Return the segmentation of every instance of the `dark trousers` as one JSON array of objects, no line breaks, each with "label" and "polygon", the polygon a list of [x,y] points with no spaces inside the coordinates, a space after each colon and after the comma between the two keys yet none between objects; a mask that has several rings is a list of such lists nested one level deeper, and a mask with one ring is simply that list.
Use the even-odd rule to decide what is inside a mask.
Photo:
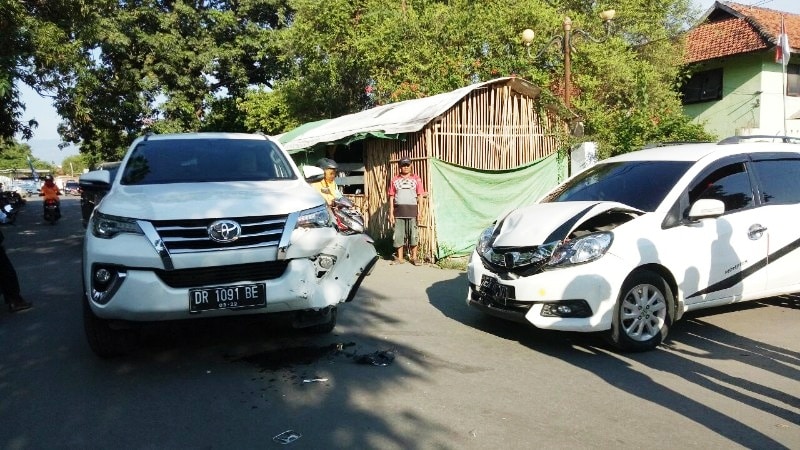
[{"label": "dark trousers", "polygon": [[0,287],[6,303],[10,303],[17,300],[20,295],[20,288],[17,274],[10,260],[7,255],[4,247],[0,244]]}]

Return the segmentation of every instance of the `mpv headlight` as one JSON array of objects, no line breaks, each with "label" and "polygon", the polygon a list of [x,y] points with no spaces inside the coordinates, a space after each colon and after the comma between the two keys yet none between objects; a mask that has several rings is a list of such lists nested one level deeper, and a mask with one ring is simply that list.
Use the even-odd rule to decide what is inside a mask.
[{"label": "mpv headlight", "polygon": [[548,264],[550,266],[561,266],[586,263],[598,259],[604,255],[610,247],[613,241],[613,234],[609,232],[594,233],[570,240],[564,242],[554,250],[553,254]]},{"label": "mpv headlight", "polygon": [[96,237],[104,239],[110,239],[121,233],[140,234],[144,234],[137,223],[136,219],[109,215],[95,211],[92,216],[90,227],[92,234]]},{"label": "mpv headlight", "polygon": [[332,226],[327,206],[321,206],[300,212],[296,227],[313,228],[327,227]]},{"label": "mpv headlight", "polygon": [[486,251],[491,249],[491,240],[494,229],[494,225],[485,229],[481,234],[479,238],[478,242],[476,246],[476,250],[479,255],[485,255]]}]

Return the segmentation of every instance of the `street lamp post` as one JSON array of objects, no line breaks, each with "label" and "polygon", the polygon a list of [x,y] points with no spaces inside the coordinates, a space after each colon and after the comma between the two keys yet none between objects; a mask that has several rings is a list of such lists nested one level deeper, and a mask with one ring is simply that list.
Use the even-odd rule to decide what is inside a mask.
[{"label": "street lamp post", "polygon": [[[576,35],[597,43],[603,42],[610,36],[612,21],[615,15],[615,10],[606,10],[600,13],[600,17],[604,22],[606,30],[606,36],[600,40],[593,37],[586,31],[579,29],[572,30],[572,20],[568,17],[564,17],[562,24],[563,35],[556,35],[551,37],[548,42],[537,54],[533,59],[538,59],[544,52],[547,48],[556,43],[560,43],[563,57],[564,67],[564,102],[566,107],[570,109],[571,103],[571,54],[573,38]],[[527,48],[528,54],[535,35],[534,31],[530,29],[526,29],[521,33],[522,41]]]},{"label": "street lamp post", "polygon": [[[599,15],[605,24],[606,35],[601,39],[595,38],[585,31],[580,29],[572,30],[572,21],[569,17],[565,16],[562,23],[563,35],[555,35],[550,38],[547,43],[536,55],[533,59],[538,59],[550,46],[557,43],[561,43],[561,49],[564,65],[564,94],[563,101],[568,110],[571,106],[571,56],[573,37],[580,36],[593,42],[599,43],[605,41],[610,36],[611,32],[612,21],[615,15],[615,10],[604,10]],[[525,29],[521,34],[522,41],[526,47],[527,52],[530,57],[530,45],[532,44],[535,34],[532,29]],[[571,155],[569,149],[567,152],[567,176],[571,176],[572,172],[571,167]]]}]

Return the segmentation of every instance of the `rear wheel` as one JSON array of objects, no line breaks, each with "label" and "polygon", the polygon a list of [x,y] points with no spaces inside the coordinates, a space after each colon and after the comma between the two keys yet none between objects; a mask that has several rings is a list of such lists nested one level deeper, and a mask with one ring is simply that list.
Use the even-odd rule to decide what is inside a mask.
[{"label": "rear wheel", "polygon": [[629,351],[644,351],[654,349],[665,339],[674,317],[674,298],[670,287],[660,275],[650,271],[641,271],[632,274],[623,284],[615,309],[610,338],[611,343],[620,350]]},{"label": "rear wheel", "polygon": [[91,309],[86,300],[83,300],[83,314],[84,328],[88,343],[93,352],[98,356],[102,358],[110,358],[127,354],[135,345],[137,334],[135,329],[116,327],[113,322],[97,317]]}]

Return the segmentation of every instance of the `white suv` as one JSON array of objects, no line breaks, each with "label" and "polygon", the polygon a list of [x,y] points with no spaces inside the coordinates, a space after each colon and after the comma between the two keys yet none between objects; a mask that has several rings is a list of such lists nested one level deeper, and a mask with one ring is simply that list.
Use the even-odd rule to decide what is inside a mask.
[{"label": "white suv", "polygon": [[360,284],[378,259],[371,239],[365,234],[341,234],[334,227],[323,199],[305,180],[289,156],[276,141],[261,135],[218,133],[148,135],[133,142],[112,181],[109,171],[102,170],[83,175],[89,182],[111,185],[108,193],[94,210],[88,225],[83,247],[84,321],[88,341],[94,352],[103,358],[123,353],[134,343],[139,322],[284,312],[293,312],[293,325],[317,332],[330,332],[336,324],[337,304],[352,300]]},{"label": "white suv", "polygon": [[548,329],[572,331],[606,331],[612,343],[621,350],[645,350],[654,348],[666,337],[669,326],[687,311],[800,291],[800,229],[795,224],[800,215],[800,147],[795,139],[753,139],[735,138],[716,143],[663,146],[610,158],[574,176],[533,205],[510,212],[484,231],[468,264],[468,303],[486,313]]}]

